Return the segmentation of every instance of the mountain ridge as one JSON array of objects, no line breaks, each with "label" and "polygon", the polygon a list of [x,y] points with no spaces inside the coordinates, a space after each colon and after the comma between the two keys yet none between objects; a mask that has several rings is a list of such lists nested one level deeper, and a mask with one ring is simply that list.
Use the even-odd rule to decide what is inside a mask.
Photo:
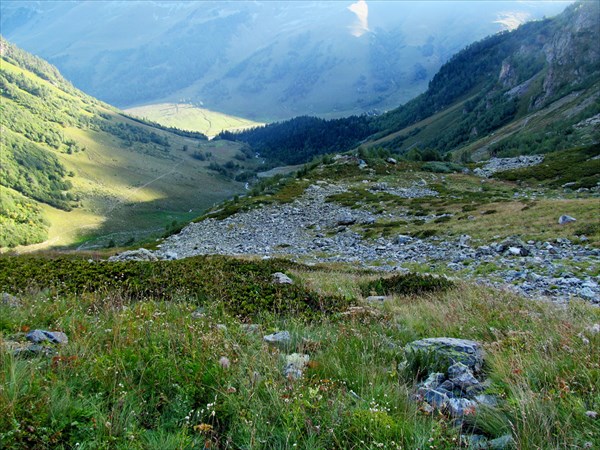
[{"label": "mountain ridge", "polygon": [[[191,102],[213,110],[262,122],[285,119],[299,115],[316,115],[332,118],[375,110],[384,111],[405,102],[426,89],[427,82],[446,60],[468,43],[505,28],[501,19],[509,15],[532,19],[559,13],[566,3],[533,3],[495,2],[490,4],[466,3],[459,9],[445,3],[401,2],[367,2],[367,29],[355,36],[356,15],[348,8],[352,2],[102,2],[38,3],[6,0],[2,4],[2,28],[15,42],[55,64],[80,88],[115,105],[129,107],[142,103]],[[95,17],[106,25],[101,28],[86,26],[87,17]]]}]

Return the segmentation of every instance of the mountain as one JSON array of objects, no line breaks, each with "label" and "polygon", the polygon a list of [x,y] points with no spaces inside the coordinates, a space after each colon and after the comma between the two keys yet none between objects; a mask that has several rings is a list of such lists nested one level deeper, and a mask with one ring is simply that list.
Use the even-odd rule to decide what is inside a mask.
[{"label": "mountain", "polygon": [[[189,2],[145,1],[75,2],[6,0],[1,3],[1,25],[4,35],[25,49],[43,57],[58,67],[78,88],[114,105],[125,107],[162,103],[186,103],[263,122],[310,114],[329,118],[394,108],[424,91],[428,82],[444,62],[466,45],[485,36],[530,20],[558,14],[569,2],[462,2],[459,7],[450,2],[316,2]],[[91,26],[90,18],[103,26]]]},{"label": "mountain", "polygon": [[[119,244],[162,233],[175,222],[190,219],[214,203],[242,191],[244,186],[231,178],[235,171],[257,164],[241,153],[242,145],[226,141],[208,142],[203,134],[167,128],[126,116],[118,110],[79,91],[63,78],[55,67],[0,38],[0,87],[2,96],[0,120],[2,139],[0,191],[2,200],[0,207],[0,248],[44,242],[43,246],[79,243],[85,246]],[[226,164],[231,172],[223,170]]]},{"label": "mountain", "polygon": [[306,118],[274,123],[262,128],[235,133],[222,133],[222,137],[247,142],[256,151],[266,155],[278,154],[283,162],[295,164],[312,156],[361,145],[364,149],[380,147],[396,154],[420,159],[424,151],[438,157],[450,154],[456,159],[482,159],[493,155],[502,156],[548,152],[576,146],[592,144],[600,140],[600,47],[600,8],[598,2],[578,2],[557,17],[528,23],[513,31],[496,34],[468,46],[452,57],[432,79],[426,92],[394,110],[376,117],[363,116],[327,121]]},{"label": "mountain", "polygon": [[376,119],[374,124],[383,136],[370,145],[381,145],[396,152],[403,153],[412,148],[433,149],[441,153],[454,152],[479,159],[492,155],[510,156],[518,154],[543,153],[571,146],[590,144],[600,139],[598,126],[600,110],[600,9],[598,2],[579,2],[555,18],[526,24],[512,32],[495,35],[471,45],[456,55],[435,75],[425,93],[395,110]]}]

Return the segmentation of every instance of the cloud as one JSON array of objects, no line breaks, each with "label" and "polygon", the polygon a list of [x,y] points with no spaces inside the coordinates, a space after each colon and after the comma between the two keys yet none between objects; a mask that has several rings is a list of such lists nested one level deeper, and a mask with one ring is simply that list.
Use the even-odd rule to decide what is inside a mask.
[{"label": "cloud", "polygon": [[369,32],[368,23],[368,6],[365,0],[360,0],[350,6],[347,8],[357,16],[357,21],[350,27],[352,36],[359,37],[368,32]]},{"label": "cloud", "polygon": [[494,23],[500,24],[504,30],[510,31],[516,29],[516,28],[531,18],[530,14],[526,12],[520,12],[515,11],[511,12],[503,12],[498,14],[498,19]]}]

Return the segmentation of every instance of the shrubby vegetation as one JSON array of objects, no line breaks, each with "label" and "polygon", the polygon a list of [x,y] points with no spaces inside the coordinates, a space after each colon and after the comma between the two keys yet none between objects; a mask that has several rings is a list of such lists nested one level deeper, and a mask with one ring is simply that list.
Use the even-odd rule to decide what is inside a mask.
[{"label": "shrubby vegetation", "polygon": [[47,239],[47,224],[43,217],[41,209],[36,203],[29,200],[25,197],[0,185],[0,247],[14,247],[18,245],[26,245],[36,243]]},{"label": "shrubby vegetation", "polygon": [[[16,258],[0,258],[0,285],[13,292],[25,292],[30,289],[50,289],[60,295],[78,294],[119,289],[126,297],[140,299],[153,297],[165,300],[176,300],[184,296],[190,296],[207,301],[221,301],[229,313],[244,318],[249,318],[261,311],[276,313],[289,312],[310,315],[320,312],[333,312],[344,306],[347,302],[335,297],[320,297],[299,286],[276,285],[271,282],[271,274],[296,265],[283,261],[246,262],[225,257],[197,257],[174,261],[148,262],[89,263],[86,259],[68,258],[49,259],[24,257]],[[227,282],[222,277],[226,274]]]},{"label": "shrubby vegetation", "polygon": [[569,186],[573,189],[584,188],[591,188],[597,186],[600,181],[600,143],[591,146],[559,151],[547,154],[540,165],[497,173],[495,177],[510,181],[521,181],[543,183],[552,187],[559,187],[567,183],[574,183]]},{"label": "shrubby vegetation", "polygon": [[74,196],[67,192],[71,187],[71,183],[63,178],[67,175],[66,170],[54,155],[25,139],[6,130],[2,136],[2,146],[12,151],[0,151],[0,163],[3,170],[1,184],[20,192],[26,196],[58,208],[67,210],[71,209]]},{"label": "shrubby vegetation", "polygon": [[91,122],[100,129],[121,139],[126,146],[130,146],[137,142],[144,144],[152,143],[164,148],[166,152],[170,145],[167,137],[145,128],[146,127],[135,126],[122,122],[113,122],[109,119],[103,118],[96,118]]}]

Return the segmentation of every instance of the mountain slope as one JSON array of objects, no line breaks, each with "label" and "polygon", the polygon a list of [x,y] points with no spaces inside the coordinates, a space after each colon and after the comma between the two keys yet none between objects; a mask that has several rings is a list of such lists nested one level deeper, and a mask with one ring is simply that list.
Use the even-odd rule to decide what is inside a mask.
[{"label": "mountain slope", "polygon": [[242,190],[241,185],[208,169],[210,164],[224,164],[240,152],[241,145],[224,141],[210,142],[201,134],[166,128],[126,117],[113,108],[80,92],[67,82],[54,67],[0,39],[0,87],[2,94],[0,121],[3,130],[0,157],[2,172],[0,183],[2,200],[0,214],[1,228],[0,247],[31,244],[47,240],[46,244],[64,245],[100,236],[99,242],[105,245],[110,241],[119,244],[151,234],[159,234],[169,224],[192,217],[205,208]]},{"label": "mountain slope", "polygon": [[[149,104],[187,101],[214,110],[259,121],[279,120],[306,114],[333,117],[393,108],[425,90],[430,79],[449,57],[469,43],[522,21],[558,14],[569,2],[461,2],[459,9],[452,2],[361,2],[367,8],[363,23],[349,8],[353,2],[304,1],[300,2],[184,2],[180,1],[42,2],[4,0],[0,6],[3,33],[20,46],[51,61],[77,86],[96,97],[122,107]],[[89,26],[90,16],[103,27]]]},{"label": "mountain slope", "polygon": [[600,50],[597,44],[600,38],[600,10],[597,2],[581,2],[572,6],[556,18],[525,24],[515,31],[496,35],[471,45],[456,55],[444,65],[432,80],[426,92],[408,103],[376,119],[375,126],[381,130],[370,145],[380,145],[400,153],[415,147],[434,149],[442,153],[459,150],[467,156],[473,154],[478,158],[496,154],[503,155],[530,153],[541,153],[571,146],[595,142],[599,139],[597,120],[592,119],[600,112]]}]

